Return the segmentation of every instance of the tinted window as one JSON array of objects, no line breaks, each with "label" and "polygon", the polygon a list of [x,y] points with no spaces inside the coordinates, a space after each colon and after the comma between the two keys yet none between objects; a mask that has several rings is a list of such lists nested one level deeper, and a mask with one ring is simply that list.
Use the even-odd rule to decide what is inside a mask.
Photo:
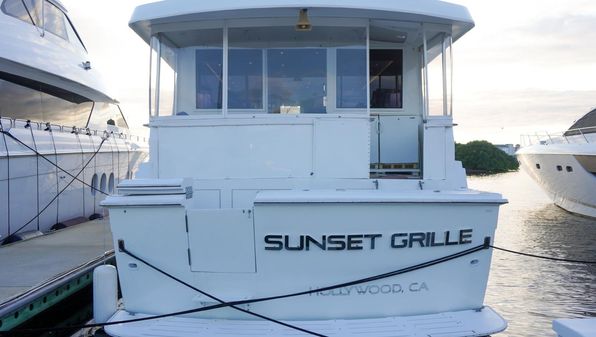
[{"label": "tinted window", "polygon": [[61,125],[68,126],[84,127],[88,118],[91,109],[93,104],[90,102],[76,104],[45,93],[41,93],[41,100],[43,121],[50,122]]},{"label": "tinted window", "polygon": [[223,53],[223,49],[196,49],[196,109],[222,109],[222,73]]},{"label": "tinted window", "polygon": [[84,127],[92,107],[92,102],[86,102],[76,103],[54,96],[43,91],[44,88],[40,85],[38,91],[33,88],[34,84],[30,82],[28,86],[20,85],[0,78],[0,115],[17,119],[41,122],[49,122],[56,124],[67,126],[71,126]]},{"label": "tinted window", "polygon": [[0,79],[0,116],[8,117],[25,120],[40,121],[44,121],[41,108],[41,92]]},{"label": "tinted window", "polygon": [[44,2],[45,20],[45,29],[50,32],[67,40],[68,38],[66,30],[66,26],[64,13],[54,5],[48,2]]},{"label": "tinted window", "polygon": [[263,54],[261,49],[229,49],[229,56],[228,105],[229,109],[263,109]]},{"label": "tinted window", "polygon": [[2,11],[6,14],[24,21],[33,24],[40,26],[40,14],[41,10],[40,5],[41,2],[37,0],[5,0],[1,7]]},{"label": "tinted window", "polygon": [[76,46],[85,50],[86,50],[84,45],[79,36],[72,23],[68,17],[66,17],[67,21],[66,22],[66,28],[68,32],[69,40],[70,41]]},{"label": "tinted window", "polygon": [[366,53],[365,49],[337,49],[337,76],[336,81],[337,93],[337,108],[366,108],[366,88],[367,84],[366,77]]},{"label": "tinted window", "polygon": [[402,108],[403,63],[403,57],[402,50],[370,50],[370,57],[370,105],[371,108]]},{"label": "tinted window", "polygon": [[268,68],[268,113],[292,114],[303,113],[326,113],[326,49],[312,48],[304,48],[302,49],[271,49],[267,50]]},{"label": "tinted window", "polygon": [[113,104],[107,103],[97,102],[94,107],[91,116],[89,120],[88,127],[93,129],[102,130],[106,129],[106,125],[114,125],[123,128],[127,128],[126,122],[118,106]]}]

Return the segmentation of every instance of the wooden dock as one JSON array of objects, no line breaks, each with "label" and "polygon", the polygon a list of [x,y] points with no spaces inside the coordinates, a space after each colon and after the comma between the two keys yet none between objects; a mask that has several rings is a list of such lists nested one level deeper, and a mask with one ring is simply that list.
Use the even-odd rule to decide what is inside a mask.
[{"label": "wooden dock", "polygon": [[97,266],[107,262],[113,260],[113,244],[108,219],[91,221],[28,240],[0,247],[0,267],[2,271],[0,275],[0,331],[6,331],[11,329],[55,304],[91,283],[93,269]]}]

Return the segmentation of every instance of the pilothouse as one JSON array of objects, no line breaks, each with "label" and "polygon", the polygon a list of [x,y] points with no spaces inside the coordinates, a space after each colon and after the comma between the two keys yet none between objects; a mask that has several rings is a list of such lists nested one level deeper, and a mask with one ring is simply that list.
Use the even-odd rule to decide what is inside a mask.
[{"label": "pilothouse", "polygon": [[[505,330],[506,322],[483,303],[491,259],[489,246],[494,237],[499,205],[507,202],[500,195],[467,189],[465,172],[454,158],[452,103],[452,44],[475,25],[465,7],[434,0],[411,2],[310,0],[300,3],[261,1],[240,5],[229,0],[211,3],[168,0],[136,8],[129,26],[151,46],[150,160],[140,168],[137,178],[118,184],[119,195],[108,197],[103,204],[109,208],[124,307],[108,319],[112,322],[191,310],[187,318],[162,318],[151,324],[134,323],[108,326],[105,331],[114,336],[158,334],[162,325],[181,333],[191,325],[193,336],[239,335],[249,332],[279,336],[308,331],[321,335],[416,335],[485,336]],[[369,290],[395,284],[423,291],[348,293],[344,296],[309,296],[354,285]]]}]

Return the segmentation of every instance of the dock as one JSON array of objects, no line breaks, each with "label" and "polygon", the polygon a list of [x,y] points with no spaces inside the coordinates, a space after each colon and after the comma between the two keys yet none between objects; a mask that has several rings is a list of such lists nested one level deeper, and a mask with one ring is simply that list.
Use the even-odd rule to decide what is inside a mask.
[{"label": "dock", "polygon": [[92,283],[92,272],[95,267],[113,260],[113,246],[109,223],[107,219],[89,221],[35,238],[0,247],[0,266],[3,270],[0,274],[0,331],[7,331],[19,325],[88,285]]}]

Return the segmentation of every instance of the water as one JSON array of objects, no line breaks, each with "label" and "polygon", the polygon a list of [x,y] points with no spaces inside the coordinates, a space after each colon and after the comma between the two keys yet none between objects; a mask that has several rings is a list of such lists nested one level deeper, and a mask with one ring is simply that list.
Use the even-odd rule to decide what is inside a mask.
[{"label": "water", "polygon": [[[498,337],[556,336],[552,329],[552,320],[558,318],[571,318],[596,317],[596,265],[582,265],[533,259],[495,250],[493,259],[485,303],[501,314],[509,323],[508,329]],[[596,220],[572,214],[554,205],[544,192],[523,171],[482,177],[478,176],[468,178],[470,188],[502,193],[510,203],[501,207],[495,242],[495,246],[536,254],[581,260],[596,261]]]}]

